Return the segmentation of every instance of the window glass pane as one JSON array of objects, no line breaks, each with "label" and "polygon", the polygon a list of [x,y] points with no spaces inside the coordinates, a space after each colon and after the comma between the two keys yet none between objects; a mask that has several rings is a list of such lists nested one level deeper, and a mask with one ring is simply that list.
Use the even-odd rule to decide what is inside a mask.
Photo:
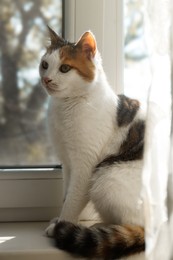
[{"label": "window glass pane", "polygon": [[146,28],[145,15],[146,1],[142,0],[124,0],[124,61],[125,65],[124,70],[124,86],[125,94],[129,96],[138,98],[146,100],[148,92],[151,82],[151,70],[149,46],[149,42],[147,36]]},{"label": "window glass pane", "polygon": [[44,48],[47,44],[46,39],[48,39],[47,28],[47,24],[53,27],[57,32],[61,33],[62,27],[62,0],[1,0],[0,3],[0,165],[45,165],[55,163],[56,161],[52,153],[51,145],[49,139],[46,129],[46,112],[48,104],[48,99],[46,94],[40,85],[38,69],[40,58],[44,52]]}]

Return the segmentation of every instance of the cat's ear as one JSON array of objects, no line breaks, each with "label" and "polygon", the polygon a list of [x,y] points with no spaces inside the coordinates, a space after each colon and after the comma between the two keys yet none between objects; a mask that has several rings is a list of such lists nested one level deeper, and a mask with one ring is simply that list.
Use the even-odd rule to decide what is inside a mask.
[{"label": "cat's ear", "polygon": [[88,59],[94,58],[94,57],[96,53],[97,47],[96,40],[93,34],[89,31],[88,31],[84,33],[76,44],[76,46],[81,48],[83,53],[87,56]]},{"label": "cat's ear", "polygon": [[47,25],[49,32],[49,34],[51,42],[51,47],[58,48],[59,48],[63,46],[65,42],[63,38],[62,38],[53,30],[48,26]]}]

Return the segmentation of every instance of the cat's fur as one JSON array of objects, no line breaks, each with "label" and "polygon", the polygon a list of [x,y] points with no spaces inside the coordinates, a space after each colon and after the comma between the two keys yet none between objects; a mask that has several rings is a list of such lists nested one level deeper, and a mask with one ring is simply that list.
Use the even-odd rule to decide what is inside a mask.
[{"label": "cat's fur", "polygon": [[[57,35],[53,30],[49,28],[51,43],[41,61],[40,66],[40,72],[42,84],[51,96],[49,111],[49,121],[56,150],[63,167],[64,187],[64,205],[58,221],[50,225],[47,230],[48,235],[55,237],[58,247],[76,255],[89,258],[110,259],[115,259],[138,253],[144,250],[145,245],[144,238],[144,228],[143,210],[139,202],[141,187],[141,176],[145,123],[145,113],[139,101],[128,98],[123,95],[117,96],[108,83],[102,65],[95,38],[91,32],[84,33],[77,43],[73,44],[66,41]],[[104,222],[111,225],[107,227],[97,228],[87,228],[77,225],[79,214],[90,199],[100,214]]]}]

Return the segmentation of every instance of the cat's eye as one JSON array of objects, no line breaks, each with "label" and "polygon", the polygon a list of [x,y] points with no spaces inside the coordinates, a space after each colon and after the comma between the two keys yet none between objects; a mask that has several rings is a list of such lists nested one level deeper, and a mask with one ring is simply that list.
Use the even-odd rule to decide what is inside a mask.
[{"label": "cat's eye", "polygon": [[62,64],[59,69],[60,72],[65,73],[66,73],[71,70],[71,66],[67,64]]},{"label": "cat's eye", "polygon": [[46,70],[47,70],[49,66],[48,61],[47,63],[44,59],[42,62],[42,68]]}]

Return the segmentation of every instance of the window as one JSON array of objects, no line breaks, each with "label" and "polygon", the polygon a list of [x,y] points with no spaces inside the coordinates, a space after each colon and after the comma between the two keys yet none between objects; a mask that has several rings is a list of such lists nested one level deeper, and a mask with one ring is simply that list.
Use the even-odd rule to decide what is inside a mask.
[{"label": "window", "polygon": [[[19,169],[19,167],[9,169],[9,167],[3,167],[0,172],[0,221],[44,220],[48,220],[57,215],[60,210],[62,202],[62,180],[61,171],[55,168],[49,163],[54,161],[47,157],[45,162],[43,157],[35,162],[30,159],[22,164],[24,167]],[[64,8],[64,28],[65,38],[71,41],[75,40],[86,30],[91,29],[96,36],[98,43],[98,47],[102,54],[104,65],[109,81],[117,92],[122,92],[122,65],[122,53],[123,48],[122,31],[122,0],[87,0],[63,0]],[[37,80],[31,82],[31,80],[26,80],[24,71],[27,68],[23,68],[23,71],[17,75],[20,80],[20,91],[23,92],[20,106],[22,110],[27,105],[23,102],[27,99],[26,95],[31,95],[32,89],[28,88],[25,92],[24,82],[27,87],[31,84],[36,84]],[[45,17],[50,15],[48,11],[50,7],[50,1],[52,4],[50,26],[56,28],[58,17],[58,0],[51,0],[47,1],[40,1],[48,4],[45,11]],[[42,23],[39,17],[34,24],[41,26],[39,37],[46,38],[46,28],[47,20]],[[30,12],[34,5],[37,5],[37,1],[31,1],[34,3],[25,6],[24,12]],[[15,165],[13,160],[5,158],[3,162],[6,166]],[[34,40],[28,39],[33,43],[37,34],[37,28],[34,27],[30,37],[34,34]],[[37,68],[39,60],[33,62],[29,72],[36,73],[32,71],[32,66]],[[44,112],[46,108],[46,101],[40,116],[44,119]],[[21,164],[21,156],[15,162],[15,164]],[[41,168],[40,164],[49,164],[49,166]],[[14,19],[20,19],[19,12],[16,12],[17,18]],[[32,52],[29,52],[27,58],[32,57]],[[27,127],[32,129],[32,124],[28,123]],[[26,167],[25,163],[32,165],[33,167]],[[32,118],[32,109],[28,114]],[[17,32],[19,34],[21,29],[19,28]],[[13,5],[17,2],[11,1]],[[109,19],[111,26],[108,26]],[[6,4],[6,0],[1,2]],[[34,118],[34,123],[38,122]],[[23,3],[31,2],[28,0]],[[38,40],[35,42],[39,45]],[[20,66],[23,66],[22,61]],[[38,145],[38,150],[41,148]],[[53,19],[52,18],[52,14],[54,14]],[[37,169],[35,166],[37,162]],[[10,154],[8,152],[6,156]],[[19,8],[24,8],[24,6]],[[2,165],[2,160],[0,164]],[[49,152],[49,144],[48,149]]]},{"label": "window", "polygon": [[44,50],[45,41],[47,33],[46,25],[48,24],[56,29],[60,34],[62,31],[62,0],[35,1],[31,0],[19,1],[1,1],[0,6],[0,71],[0,166],[39,165],[43,164],[46,165],[55,163],[55,159],[52,152],[46,129],[46,112],[48,99],[46,94],[40,85],[39,79],[38,66],[40,57]]},{"label": "window", "polygon": [[127,96],[140,98],[146,101],[149,88],[151,85],[151,66],[149,44],[149,40],[147,36],[146,25],[145,13],[146,3],[142,0],[124,0],[124,91]]}]

